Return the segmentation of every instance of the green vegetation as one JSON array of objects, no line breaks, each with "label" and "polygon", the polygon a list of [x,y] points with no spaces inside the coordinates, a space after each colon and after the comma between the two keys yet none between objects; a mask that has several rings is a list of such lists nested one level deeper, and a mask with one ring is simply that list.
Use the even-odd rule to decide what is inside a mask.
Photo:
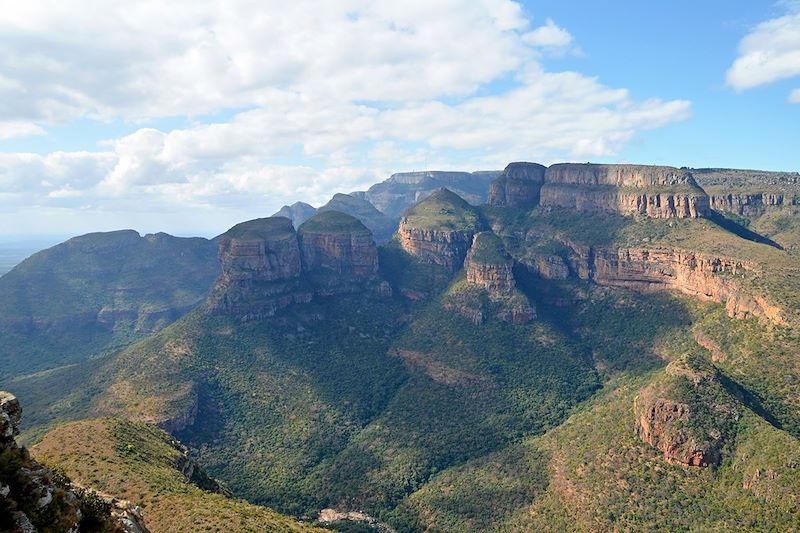
[{"label": "green vegetation", "polygon": [[403,215],[409,226],[417,229],[428,230],[453,231],[476,231],[484,227],[479,211],[457,195],[447,189],[443,188],[436,191],[412,208],[406,211]]},{"label": "green vegetation", "polygon": [[351,215],[361,221],[372,232],[376,242],[380,243],[388,241],[392,236],[397,226],[397,219],[390,218],[379,211],[370,203],[366,200],[345,194],[337,193],[333,197],[328,203],[319,208],[318,212],[335,211]]},{"label": "green vegetation", "polygon": [[512,260],[505,251],[502,240],[496,235],[488,230],[477,234],[474,238],[470,251],[472,259],[478,263],[497,264],[511,264]]},{"label": "green vegetation", "polygon": [[351,215],[336,211],[320,211],[301,225],[298,230],[299,233],[340,233],[363,232],[369,231],[365,225],[358,219]]},{"label": "green vegetation", "polygon": [[135,231],[127,231],[91,234],[76,238],[33,255],[0,279],[0,383],[11,377],[85,360],[116,350],[172,322],[200,301],[217,275],[219,269],[214,242],[198,238],[177,238],[162,233],[140,237]]},{"label": "green vegetation", "polygon": [[223,236],[242,240],[266,240],[287,239],[291,238],[296,234],[290,220],[284,217],[275,217],[271,217],[256,219],[237,224],[223,234]]},{"label": "green vegetation", "polygon": [[[71,478],[83,486],[130,501],[141,507],[146,524],[152,531],[319,531],[314,527],[303,524],[265,508],[254,506],[243,501],[230,499],[222,494],[206,492],[185,478],[181,471],[187,460],[183,451],[173,438],[164,432],[146,424],[107,418],[79,422],[57,427],[32,449],[35,457],[44,463],[56,465]],[[208,487],[218,488],[214,482],[204,477]],[[194,472],[193,477],[202,477],[202,473]]]}]

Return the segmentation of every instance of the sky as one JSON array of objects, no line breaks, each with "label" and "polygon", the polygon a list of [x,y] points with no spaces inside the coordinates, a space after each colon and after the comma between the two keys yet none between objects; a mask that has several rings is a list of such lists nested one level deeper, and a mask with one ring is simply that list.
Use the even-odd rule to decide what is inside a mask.
[{"label": "sky", "polygon": [[361,190],[400,171],[501,169],[510,161],[631,163],[800,171],[800,1],[722,0],[643,2],[639,0],[580,1],[558,0],[356,0],[96,1],[0,0],[0,242],[41,235],[70,235],[126,228],[147,232],[215,236],[239,221],[269,215],[285,204],[300,200],[320,206],[334,193]]}]

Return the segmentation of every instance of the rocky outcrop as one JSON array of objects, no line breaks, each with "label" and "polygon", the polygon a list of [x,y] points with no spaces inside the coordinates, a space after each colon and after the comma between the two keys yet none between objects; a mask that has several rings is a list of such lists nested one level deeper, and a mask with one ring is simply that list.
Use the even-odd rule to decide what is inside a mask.
[{"label": "rocky outcrop", "polygon": [[669,364],[664,376],[641,391],[634,401],[634,411],[637,435],[645,442],[661,451],[668,462],[686,467],[706,467],[719,464],[723,445],[726,440],[732,437],[735,422],[740,415],[738,405],[721,385],[715,367],[696,356],[685,356]]},{"label": "rocky outcrop", "polygon": [[722,192],[715,194],[710,194],[710,205],[713,210],[731,213],[745,217],[757,216],[777,208],[800,205],[800,192],[793,193],[789,192],[783,193],[774,192],[728,193]]},{"label": "rocky outcrop", "polygon": [[532,208],[539,204],[540,190],[544,182],[546,167],[535,163],[518,162],[509,164],[500,176],[490,183],[488,198],[488,204],[495,207]]},{"label": "rocky outcrop", "polygon": [[697,218],[707,216],[710,210],[708,197],[695,181],[688,171],[670,167],[635,165],[556,164],[547,169],[540,195],[540,204],[545,207],[573,208],[582,211],[607,211],[630,215],[639,215],[655,218]]},{"label": "rocky outcrop", "polygon": [[401,219],[397,235],[400,246],[407,252],[422,262],[440,265],[452,272],[461,269],[474,235],[485,227],[477,211],[465,201],[448,189],[440,189],[405,213]]},{"label": "rocky outcrop", "polygon": [[350,292],[365,283],[375,279],[378,271],[378,260],[377,249],[371,233],[360,221],[349,215],[333,211],[323,211],[302,225],[298,232],[302,255],[303,269],[310,274],[317,293],[327,295],[345,292]]},{"label": "rocky outcrop", "polygon": [[246,320],[272,316],[279,310],[292,304],[310,301],[313,293],[301,278],[302,268],[300,249],[296,233],[289,219],[281,216],[249,221],[236,225],[219,238],[219,255],[222,271],[213,288],[206,305],[210,313],[230,314]]},{"label": "rocky outcrop", "polygon": [[236,225],[219,238],[219,254],[222,270],[205,305],[207,312],[214,314],[230,314],[244,321],[274,316],[278,311],[293,304],[309,302],[316,295],[330,295],[360,290],[377,276],[378,262],[377,250],[370,231],[354,217],[333,211],[324,211],[311,218],[296,232],[290,220],[284,217],[273,217],[253,220]]},{"label": "rocky outcrop", "polygon": [[93,527],[97,530],[117,533],[128,531],[111,512],[111,505],[103,506],[90,505],[94,494],[73,488],[68,479],[46,467],[31,458],[27,449],[18,446],[14,437],[19,434],[22,411],[17,398],[8,392],[0,391],[0,456],[2,460],[0,471],[0,531],[19,531],[26,532],[47,531],[78,531],[87,509],[92,512]]}]

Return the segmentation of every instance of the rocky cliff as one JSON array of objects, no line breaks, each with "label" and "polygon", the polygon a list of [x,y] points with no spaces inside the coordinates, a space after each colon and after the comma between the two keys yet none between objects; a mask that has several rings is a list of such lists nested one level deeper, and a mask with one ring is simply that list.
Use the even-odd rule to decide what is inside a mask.
[{"label": "rocky cliff", "polygon": [[206,305],[211,313],[231,314],[245,320],[272,316],[279,310],[291,304],[310,301],[313,293],[301,277],[302,269],[300,249],[296,233],[290,220],[281,216],[253,220],[236,225],[219,238],[219,256],[222,272],[215,283]]},{"label": "rocky cliff", "polygon": [[233,315],[245,321],[273,316],[280,310],[292,304],[309,302],[314,295],[328,295],[358,290],[376,277],[378,264],[377,250],[370,231],[354,217],[333,211],[326,211],[317,214],[303,224],[296,233],[290,220],[284,217],[273,217],[253,220],[236,225],[219,238],[219,256],[222,270],[206,303],[206,312]]},{"label": "rocky cliff", "polygon": [[301,226],[298,233],[302,254],[303,268],[311,277],[317,293],[326,295],[352,291],[362,284],[375,279],[378,271],[378,259],[377,250],[371,231],[356,218],[346,214],[334,211],[322,211]]},{"label": "rocky cliff", "polygon": [[540,194],[541,206],[572,208],[582,211],[609,211],[629,215],[641,215],[653,218],[696,218],[706,216],[710,210],[708,197],[695,181],[688,171],[670,167],[635,165],[557,164],[547,168]]},{"label": "rocky cliff", "polygon": [[[514,260],[507,254],[500,238],[489,231],[476,234],[466,257],[464,265],[466,281],[485,289],[490,301],[500,305],[499,314],[501,318],[516,324],[521,324],[533,320],[536,316],[536,312],[528,300],[517,288],[513,272]],[[474,312],[470,311],[470,316],[477,316]]]},{"label": "rocky cliff", "polygon": [[488,197],[488,204],[497,207],[530,208],[539,204],[540,191],[544,181],[546,167],[535,163],[518,162],[509,164],[504,170],[490,185]]},{"label": "rocky cliff", "polygon": [[787,172],[772,172],[753,170],[703,168],[705,169],[692,169],[692,175],[709,195],[711,208],[745,217],[759,216],[769,211],[783,207],[800,205],[800,174]]},{"label": "rocky cliff", "polygon": [[781,325],[787,324],[783,310],[749,289],[742,283],[757,272],[756,265],[727,257],[671,248],[588,246],[567,241],[562,241],[566,251],[563,255],[545,255],[531,251],[521,254],[518,260],[545,279],[564,279],[571,275],[602,285],[624,287],[639,291],[650,291],[668,289],[675,290],[702,300],[724,303],[729,316],[736,318],[759,317]]},{"label": "rocky cliff", "polygon": [[401,247],[407,252],[422,262],[440,265],[452,272],[461,269],[475,233],[486,228],[477,211],[464,200],[454,193],[444,188],[437,191],[411,209],[405,212],[400,222],[397,237]]},{"label": "rocky cliff", "polygon": [[718,373],[714,367],[699,356],[688,355],[672,362],[667,366],[666,375],[642,390],[634,401],[634,412],[637,433],[642,440],[661,451],[668,462],[686,467],[695,466],[705,467],[719,464],[724,443],[733,436],[735,422],[740,416],[738,404],[721,385]]}]

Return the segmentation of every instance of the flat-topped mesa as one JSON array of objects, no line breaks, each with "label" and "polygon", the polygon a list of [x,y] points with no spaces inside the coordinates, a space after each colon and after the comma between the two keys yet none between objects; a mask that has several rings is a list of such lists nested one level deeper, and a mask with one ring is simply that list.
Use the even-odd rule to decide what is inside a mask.
[{"label": "flat-topped mesa", "polygon": [[531,208],[539,204],[541,188],[544,182],[546,167],[537,163],[515,162],[508,165],[500,176],[495,179],[490,185],[488,199],[488,204],[495,207]]},{"label": "flat-topped mesa", "polygon": [[230,314],[245,319],[273,316],[276,311],[293,303],[306,302],[312,298],[312,292],[301,281],[302,267],[301,256],[296,233],[290,219],[283,217],[271,217],[248,221],[235,226],[219,238],[219,255],[222,271],[213,288],[206,307],[212,313]]},{"label": "flat-topped mesa", "polygon": [[375,279],[378,271],[378,255],[372,232],[358,219],[347,214],[335,211],[322,211],[307,221],[297,230],[302,256],[303,268],[309,275],[317,293],[327,295],[345,292],[351,292],[360,285]]},{"label": "flat-topped mesa", "polygon": [[445,188],[441,188],[412,208],[406,211],[401,218],[397,236],[400,246],[407,252],[422,262],[440,265],[452,272],[461,269],[475,233],[485,229],[485,225],[476,209],[454,193]]},{"label": "flat-topped mesa", "polygon": [[564,163],[550,166],[546,171],[543,185],[540,192],[541,206],[573,208],[582,211],[609,211],[629,215],[641,215],[653,218],[697,218],[707,216],[710,211],[708,196],[697,184],[689,171],[666,166],[583,164]]}]

